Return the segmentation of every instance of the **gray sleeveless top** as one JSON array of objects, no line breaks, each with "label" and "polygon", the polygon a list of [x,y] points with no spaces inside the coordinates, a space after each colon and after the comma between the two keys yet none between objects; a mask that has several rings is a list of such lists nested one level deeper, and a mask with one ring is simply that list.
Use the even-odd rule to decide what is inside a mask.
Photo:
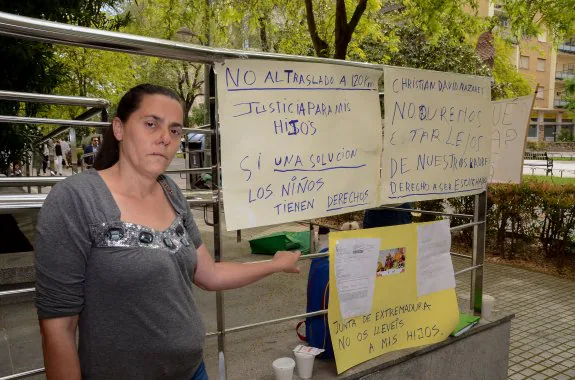
[{"label": "gray sleeveless top", "polygon": [[73,176],[58,184],[50,192],[38,217],[35,251],[36,257],[36,305],[40,319],[79,315],[79,354],[83,380],[157,379],[190,380],[201,362],[205,331],[193,297],[192,284],[197,261],[196,248],[202,244],[200,234],[184,196],[170,177],[160,176],[158,180],[176,213],[176,218],[170,227],[161,232],[144,226],[120,221],[120,211],[106,184],[94,169]]}]

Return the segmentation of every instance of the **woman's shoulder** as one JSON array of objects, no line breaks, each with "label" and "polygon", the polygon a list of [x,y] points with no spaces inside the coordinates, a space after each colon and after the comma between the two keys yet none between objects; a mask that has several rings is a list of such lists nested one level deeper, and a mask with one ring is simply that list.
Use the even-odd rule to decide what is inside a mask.
[{"label": "woman's shoulder", "polygon": [[101,188],[101,180],[97,171],[93,169],[89,169],[89,170],[73,175],[58,183],[53,187],[49,194],[69,193],[78,193],[79,195],[83,194],[92,193],[96,189]]},{"label": "woman's shoulder", "polygon": [[185,213],[187,210],[187,201],[183,193],[173,178],[168,175],[163,174],[158,177],[158,181],[163,188],[166,194],[170,199],[172,204],[177,208],[180,213]]},{"label": "woman's shoulder", "polygon": [[47,206],[56,207],[67,211],[71,213],[84,209],[100,209],[104,211],[108,208],[106,204],[108,203],[103,185],[104,184],[96,170],[91,169],[80,173],[75,174],[56,184],[50,191],[44,203],[43,208]]}]

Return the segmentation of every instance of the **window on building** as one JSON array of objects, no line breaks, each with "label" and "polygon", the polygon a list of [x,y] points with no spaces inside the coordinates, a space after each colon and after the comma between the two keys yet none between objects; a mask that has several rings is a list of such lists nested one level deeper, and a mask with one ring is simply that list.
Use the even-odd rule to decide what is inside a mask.
[{"label": "window on building", "polygon": [[545,71],[545,67],[546,61],[545,59],[538,58],[537,61],[537,71]]},{"label": "window on building", "polygon": [[546,140],[551,140],[555,138],[556,130],[556,126],[554,125],[547,125],[545,126],[544,127],[544,136]]},{"label": "window on building", "polygon": [[539,99],[544,99],[544,87],[542,86],[538,86],[537,89],[536,94],[536,98]]},{"label": "window on building", "polygon": [[519,68],[522,69],[528,69],[529,67],[529,56],[525,56],[521,55],[520,57],[519,64]]},{"label": "window on building", "polygon": [[533,124],[532,123],[529,127],[528,133],[528,137],[532,138],[536,138],[537,136],[537,126]]}]

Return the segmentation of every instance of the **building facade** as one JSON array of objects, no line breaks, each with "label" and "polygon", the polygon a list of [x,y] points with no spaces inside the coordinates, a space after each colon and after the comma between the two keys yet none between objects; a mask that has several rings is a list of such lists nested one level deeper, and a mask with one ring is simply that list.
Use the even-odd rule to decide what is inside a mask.
[{"label": "building facade", "polygon": [[[563,98],[564,94],[564,80],[575,78],[575,39],[568,40],[554,46],[553,41],[547,39],[546,32],[536,38],[522,40],[515,48],[510,59],[520,73],[531,83],[536,94],[528,135],[528,141],[557,141],[559,137],[568,133],[573,135],[575,131],[575,115],[565,111],[566,102]],[[504,12],[488,0],[479,1],[478,12],[479,16],[487,17],[496,16],[500,18],[503,28],[507,25],[508,21]]]}]

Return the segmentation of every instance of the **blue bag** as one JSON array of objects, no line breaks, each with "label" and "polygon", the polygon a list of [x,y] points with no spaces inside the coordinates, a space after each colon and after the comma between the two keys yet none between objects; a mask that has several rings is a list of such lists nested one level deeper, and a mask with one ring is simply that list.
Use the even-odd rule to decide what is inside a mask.
[{"label": "blue bag", "polygon": [[[312,312],[327,309],[329,300],[329,257],[320,258],[312,259],[308,278],[307,299],[307,303],[306,312]],[[304,321],[298,323],[296,330],[298,337],[313,347],[320,348],[326,350],[321,354],[317,358],[326,359],[334,359],[334,354],[329,329],[328,315],[324,314],[319,316],[309,317]],[[302,336],[298,331],[300,326],[305,323],[306,336]]]}]

